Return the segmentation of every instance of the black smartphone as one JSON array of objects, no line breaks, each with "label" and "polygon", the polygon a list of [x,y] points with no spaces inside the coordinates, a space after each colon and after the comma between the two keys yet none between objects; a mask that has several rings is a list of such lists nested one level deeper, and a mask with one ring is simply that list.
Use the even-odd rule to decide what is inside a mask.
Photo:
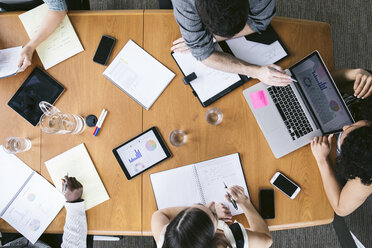
[{"label": "black smartphone", "polygon": [[106,64],[111,53],[113,47],[115,43],[115,38],[105,35],[103,35],[101,39],[95,54],[93,60],[95,62],[103,65],[107,65]]},{"label": "black smartphone", "polygon": [[272,189],[262,189],[261,191],[260,189],[259,198],[260,210],[261,216],[265,219],[271,219],[275,218],[274,198],[274,190]]}]

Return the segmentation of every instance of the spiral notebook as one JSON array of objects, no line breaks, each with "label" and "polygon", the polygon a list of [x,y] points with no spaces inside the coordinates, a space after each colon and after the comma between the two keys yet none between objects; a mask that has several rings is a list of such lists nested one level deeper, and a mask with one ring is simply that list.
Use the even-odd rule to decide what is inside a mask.
[{"label": "spiral notebook", "polygon": [[2,146],[0,146],[0,187],[1,191],[0,204],[0,217],[13,227],[33,244],[35,243],[60,211],[64,205],[65,201],[65,197],[59,192],[44,178],[34,171],[13,154],[9,154],[4,151]]},{"label": "spiral notebook", "polygon": [[180,206],[190,206],[197,203],[206,204],[213,201],[222,203],[229,207],[232,215],[237,215],[243,213],[242,208],[235,209],[231,203],[226,200],[225,195],[226,190],[224,187],[224,183],[229,187],[234,185],[238,185],[243,187],[249,196],[244,174],[238,153],[233,154],[205,161],[157,173],[151,174],[150,177],[158,209]]}]

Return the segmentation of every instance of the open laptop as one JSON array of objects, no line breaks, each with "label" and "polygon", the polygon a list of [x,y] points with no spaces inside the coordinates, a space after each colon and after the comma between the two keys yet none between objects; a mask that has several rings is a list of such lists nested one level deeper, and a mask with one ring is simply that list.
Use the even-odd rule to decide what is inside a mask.
[{"label": "open laptop", "polygon": [[285,71],[298,81],[283,87],[278,87],[267,85],[261,82],[243,91],[244,96],[249,105],[275,157],[279,158],[307,144],[316,136],[322,136],[333,133],[340,132],[343,126],[354,123],[353,119],[335,84],[318,51],[315,51]]}]

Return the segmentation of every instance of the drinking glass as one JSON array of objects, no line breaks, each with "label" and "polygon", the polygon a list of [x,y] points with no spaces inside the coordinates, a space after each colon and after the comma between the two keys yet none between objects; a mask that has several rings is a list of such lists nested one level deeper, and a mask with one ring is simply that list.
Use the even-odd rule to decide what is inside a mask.
[{"label": "drinking glass", "polygon": [[3,148],[6,152],[11,154],[23,152],[29,150],[31,147],[31,142],[28,138],[14,137],[9,137],[5,139],[3,143]]},{"label": "drinking glass", "polygon": [[79,134],[83,132],[86,126],[85,120],[81,116],[73,114],[62,113],[59,109],[47,102],[41,101],[39,105],[44,114],[41,116],[40,123],[40,127],[43,132],[50,134]]},{"label": "drinking glass", "polygon": [[173,130],[170,134],[169,138],[170,142],[173,146],[179,147],[185,144],[187,139],[187,137],[185,133],[181,130]]},{"label": "drinking glass", "polygon": [[217,125],[221,123],[223,119],[223,114],[221,110],[217,108],[211,108],[207,110],[206,113],[205,117],[207,122],[212,125]]}]

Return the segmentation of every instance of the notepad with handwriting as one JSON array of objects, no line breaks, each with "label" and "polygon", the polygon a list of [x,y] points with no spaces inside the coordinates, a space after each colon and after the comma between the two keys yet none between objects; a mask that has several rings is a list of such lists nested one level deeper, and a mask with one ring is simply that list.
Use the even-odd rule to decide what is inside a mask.
[{"label": "notepad with handwriting", "polygon": [[0,146],[0,187],[1,191],[0,204],[0,217],[8,223],[32,243],[35,243],[60,211],[65,202],[65,197],[59,192],[44,178],[30,168],[13,154],[9,154],[4,151],[2,146]]},{"label": "notepad with handwriting", "polygon": [[109,199],[109,196],[102,182],[92,161],[84,144],[81,144],[45,162],[48,171],[56,188],[61,192],[62,188],[61,179],[65,177],[68,173],[68,177],[75,177],[83,186],[83,192],[82,199],[84,199],[85,205],[85,209],[87,210]]},{"label": "notepad with handwriting", "polygon": [[181,206],[190,206],[197,203],[206,204],[213,201],[222,203],[229,207],[232,215],[237,215],[243,213],[242,208],[235,209],[231,203],[227,201],[225,197],[226,191],[224,187],[224,182],[229,187],[235,185],[242,186],[248,195],[248,190],[241,165],[239,153],[233,154],[213,159],[193,164],[173,169],[157,173],[151,174],[150,177],[158,209]]},{"label": "notepad with handwriting", "polygon": [[[36,48],[39,57],[43,65],[46,70],[63,61],[83,51],[84,50],[74,29],[67,15],[66,15],[61,23],[53,33]],[[48,12],[48,7],[45,3],[35,8],[20,15],[19,17],[23,24],[29,37],[31,38],[35,36],[41,27],[45,17]]]},{"label": "notepad with handwriting", "polygon": [[148,110],[169,84],[175,75],[175,74],[150,55],[143,49],[130,39],[104,72],[103,75],[133,99],[140,104],[147,110]]}]

